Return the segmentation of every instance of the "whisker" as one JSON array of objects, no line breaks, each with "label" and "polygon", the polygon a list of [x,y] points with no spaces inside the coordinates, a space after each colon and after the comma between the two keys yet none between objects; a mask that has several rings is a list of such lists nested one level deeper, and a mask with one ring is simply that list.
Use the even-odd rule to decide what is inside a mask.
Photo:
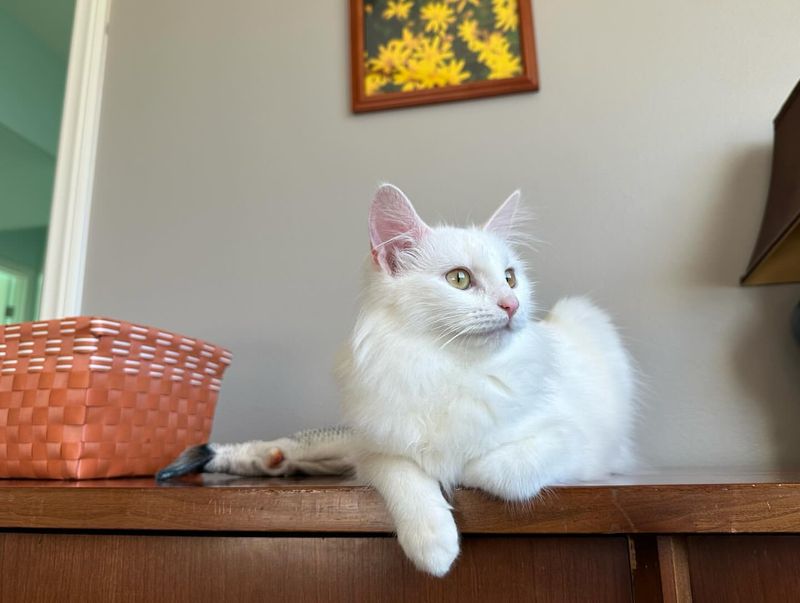
[{"label": "whisker", "polygon": [[447,345],[462,335],[466,334],[472,327],[468,326],[466,327],[451,338],[441,346],[440,345],[440,350],[444,349]]}]

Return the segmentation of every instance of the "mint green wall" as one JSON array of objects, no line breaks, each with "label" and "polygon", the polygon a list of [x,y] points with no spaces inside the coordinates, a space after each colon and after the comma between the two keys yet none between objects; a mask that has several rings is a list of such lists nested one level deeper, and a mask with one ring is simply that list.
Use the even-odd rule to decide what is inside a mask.
[{"label": "mint green wall", "polygon": [[[47,236],[47,227],[41,227],[29,228],[0,231],[0,270],[4,264],[31,274],[38,275],[34,280],[34,286],[38,277],[42,274]],[[25,319],[35,319],[37,312],[38,295],[30,295],[25,311]]]},{"label": "mint green wall", "polygon": [[29,29],[0,6],[0,123],[19,134],[52,156],[56,154],[66,71],[65,61],[36,36]]},{"label": "mint green wall", "polygon": [[13,17],[19,22],[47,47],[58,55],[65,63],[68,57],[71,38],[72,23],[75,9],[75,0],[0,0],[0,9]]},{"label": "mint green wall", "polygon": [[0,123],[0,238],[4,230],[22,228],[41,227],[48,225],[55,164],[54,157],[46,153],[40,148]]},{"label": "mint green wall", "polygon": [[[0,0],[0,263],[23,269],[36,275],[41,275],[46,242],[67,66],[67,51],[75,0]],[[32,297],[26,318],[33,319],[37,313]]]},{"label": "mint green wall", "polygon": [[43,263],[47,232],[47,227],[36,227],[21,229],[9,230],[0,232],[0,266],[6,260],[13,264],[22,268],[30,268],[40,273]]},{"label": "mint green wall", "polygon": [[[32,286],[37,288],[43,267],[47,233],[47,227],[30,228],[0,231],[0,271],[6,266],[12,269],[26,273],[33,277]],[[39,295],[38,290],[31,292],[23,309],[23,320],[29,320],[37,318]],[[0,316],[0,323],[2,323],[2,316]]]}]

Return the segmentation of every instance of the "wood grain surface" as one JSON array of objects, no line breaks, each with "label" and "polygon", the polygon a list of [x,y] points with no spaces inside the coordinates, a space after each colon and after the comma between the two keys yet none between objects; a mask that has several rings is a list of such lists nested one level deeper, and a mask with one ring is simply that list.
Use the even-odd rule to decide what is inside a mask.
[{"label": "wood grain surface", "polygon": [[659,556],[663,599],[665,603],[692,603],[691,579],[690,575],[688,557],[687,541],[685,536],[679,535],[675,536],[658,536],[657,540]]},{"label": "wood grain surface", "polygon": [[646,534],[628,536],[629,560],[633,597],[634,601],[661,601],[663,597],[659,553],[657,542],[658,536]]},{"label": "wood grain surface", "polygon": [[[41,482],[0,480],[0,529],[4,528],[285,532],[392,532],[392,527],[380,496],[371,489],[351,480],[323,479],[205,481],[199,478],[164,487],[148,479],[69,482]],[[502,502],[475,490],[457,490],[452,498],[459,527],[465,534],[547,534],[738,533],[800,532],[800,482],[733,483],[729,484],[624,484],[553,487],[537,499],[521,505]]]},{"label": "wood grain surface", "polygon": [[205,537],[136,535],[0,534],[0,601],[23,601],[30,603],[49,601],[155,602],[253,601],[286,602],[376,602],[411,601],[464,602],[515,601],[560,602],[565,601],[622,602],[631,600],[625,537],[465,537],[463,550],[452,571],[442,580],[417,572],[404,557],[395,539],[383,537]]},{"label": "wood grain surface", "polygon": [[707,535],[709,536],[688,536],[688,559],[693,603],[782,603],[800,601],[800,535]]}]

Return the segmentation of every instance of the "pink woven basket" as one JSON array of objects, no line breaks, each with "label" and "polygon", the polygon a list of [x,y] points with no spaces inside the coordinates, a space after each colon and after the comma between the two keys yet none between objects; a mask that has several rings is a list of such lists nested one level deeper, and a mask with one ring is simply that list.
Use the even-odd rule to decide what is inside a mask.
[{"label": "pink woven basket", "polygon": [[100,317],[79,317],[57,320],[0,326],[0,478],[62,478],[81,479],[154,474],[185,448],[208,440],[223,372],[231,360],[230,352],[205,342],[153,328]]}]

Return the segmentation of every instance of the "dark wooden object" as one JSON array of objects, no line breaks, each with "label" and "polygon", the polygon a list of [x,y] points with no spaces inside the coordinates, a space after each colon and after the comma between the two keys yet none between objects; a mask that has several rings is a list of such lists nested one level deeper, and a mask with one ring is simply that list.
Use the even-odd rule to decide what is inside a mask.
[{"label": "dark wooden object", "polygon": [[530,0],[518,0],[519,33],[522,63],[522,74],[516,77],[498,80],[490,80],[466,83],[461,85],[417,91],[384,93],[366,97],[364,86],[365,69],[364,64],[364,43],[363,0],[350,0],[351,100],[353,112],[357,113],[494,96],[518,92],[535,91],[539,90],[539,80],[536,56],[532,7]]},{"label": "dark wooden object", "polygon": [[[81,601],[270,601],[330,602],[451,601],[560,601],[585,599],[589,592],[593,602],[614,602],[631,600],[624,538],[548,537],[534,540],[493,537],[465,539],[460,563],[442,580],[418,573],[404,557],[393,538],[386,537],[212,537],[140,536],[52,534],[47,535],[11,533],[0,536],[0,601],[78,600],[65,595],[80,593]],[[41,557],[46,548],[48,563],[43,563]]]},{"label": "dark wooden object", "polygon": [[797,601],[800,597],[800,535],[746,535],[740,536],[718,535],[701,537],[689,536],[688,544],[689,573],[692,579],[692,591],[696,601],[719,601],[755,603],[766,601]]},{"label": "dark wooden object", "polygon": [[374,491],[352,481],[329,479],[281,480],[195,478],[166,488],[146,479],[71,482],[0,481],[0,601],[220,601],[495,601],[784,601],[800,593],[800,580],[795,569],[800,561],[800,481],[790,476],[767,475],[720,479],[720,483],[697,483],[697,477],[670,475],[630,483],[557,487],[527,505],[511,505],[471,490],[457,490],[453,501],[462,535],[462,553],[447,578],[434,579],[416,571],[405,558],[394,539],[384,506]]},{"label": "dark wooden object", "polygon": [[753,285],[800,282],[800,83],[799,81],[774,120],[774,144],[769,192],[759,233],[749,264],[741,280],[743,285]]}]

